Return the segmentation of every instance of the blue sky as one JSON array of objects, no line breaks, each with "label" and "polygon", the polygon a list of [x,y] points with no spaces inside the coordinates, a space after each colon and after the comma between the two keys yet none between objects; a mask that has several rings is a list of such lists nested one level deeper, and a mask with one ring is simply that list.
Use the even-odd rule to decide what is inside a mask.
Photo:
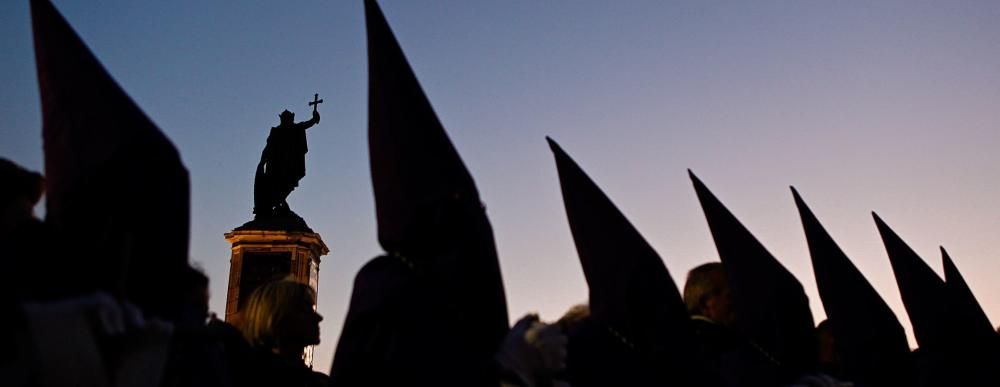
[{"label": "blue sky", "polygon": [[[869,213],[874,209],[940,273],[939,245],[946,246],[994,323],[1000,323],[1000,281],[996,281],[1000,190],[1000,3],[988,1],[886,1],[876,2],[722,1],[674,2],[384,0],[381,5],[428,96],[476,180],[494,226],[512,319],[532,310],[551,320],[587,295],[565,219],[554,164],[543,137],[550,134],[589,172],[659,252],[679,284],[688,269],[718,257],[685,170],[690,167],[806,287],[818,320],[823,316],[800,223],[787,186],[795,185],[834,238],[873,283],[909,330],[887,258]],[[251,218],[253,173],[268,132],[285,108],[305,119],[313,92],[324,98],[322,123],[309,131],[307,174],[288,202],[332,248],[320,267],[319,311],[324,315],[323,342],[316,351],[316,369],[328,370],[357,269],[378,252],[366,146],[366,57],[362,1],[54,1],[113,76],[179,148],[192,180],[191,257],[212,277],[213,311],[223,312],[229,253],[223,234]],[[0,3],[0,139],[0,155],[41,171],[40,115],[27,0]]]}]

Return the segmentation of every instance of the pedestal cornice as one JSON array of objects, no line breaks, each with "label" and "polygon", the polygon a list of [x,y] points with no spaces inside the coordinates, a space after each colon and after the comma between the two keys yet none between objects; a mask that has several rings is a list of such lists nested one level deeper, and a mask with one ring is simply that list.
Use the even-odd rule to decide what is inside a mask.
[{"label": "pedestal cornice", "polygon": [[224,234],[226,241],[231,243],[233,251],[239,249],[245,246],[251,246],[261,248],[284,246],[291,244],[303,245],[308,247],[313,250],[315,259],[319,261],[320,257],[329,253],[329,249],[318,233],[298,231],[243,230],[236,230]]}]

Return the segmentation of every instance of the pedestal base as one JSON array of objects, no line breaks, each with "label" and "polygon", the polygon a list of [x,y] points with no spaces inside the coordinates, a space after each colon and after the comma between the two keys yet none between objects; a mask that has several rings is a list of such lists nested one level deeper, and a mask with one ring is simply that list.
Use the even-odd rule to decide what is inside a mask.
[{"label": "pedestal base", "polygon": [[[252,229],[251,222],[225,235],[226,240],[232,244],[231,261],[225,320],[237,326],[241,323],[244,304],[254,290],[264,283],[288,277],[308,285],[316,291],[318,287],[320,257],[326,254],[330,251],[319,235],[306,228],[309,231],[272,230]],[[312,347],[308,347],[304,356],[306,364],[311,366]]]}]

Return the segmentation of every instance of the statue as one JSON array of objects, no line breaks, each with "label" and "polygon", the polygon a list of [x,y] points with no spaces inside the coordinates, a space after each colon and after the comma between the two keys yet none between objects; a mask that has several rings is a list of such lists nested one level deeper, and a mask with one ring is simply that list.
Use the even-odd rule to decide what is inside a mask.
[{"label": "statue", "polygon": [[280,125],[272,127],[256,171],[254,187],[254,209],[255,219],[270,217],[290,217],[299,218],[289,208],[285,198],[298,186],[298,181],[305,176],[305,155],[308,151],[305,130],[320,122],[320,117],[317,111],[318,104],[323,102],[315,93],[314,100],[308,104],[313,107],[312,119],[298,123],[294,123],[294,113],[286,110],[279,115]]}]

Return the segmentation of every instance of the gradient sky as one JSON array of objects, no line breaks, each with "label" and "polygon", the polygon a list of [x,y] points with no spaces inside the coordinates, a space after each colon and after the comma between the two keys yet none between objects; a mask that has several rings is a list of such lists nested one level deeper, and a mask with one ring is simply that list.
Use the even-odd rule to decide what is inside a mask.
[{"label": "gradient sky", "polygon": [[[551,320],[587,295],[562,205],[554,163],[543,137],[548,134],[561,143],[657,249],[679,285],[688,269],[718,257],[686,171],[690,167],[805,286],[818,322],[824,314],[816,289],[803,232],[788,186],[795,185],[826,227],[910,330],[888,262],[869,211],[875,210],[940,273],[939,244],[947,248],[994,323],[1000,323],[1000,283],[997,279],[1000,206],[1000,1],[889,1],[869,2],[774,1],[420,1],[382,0],[382,7],[423,87],[476,181],[493,223],[512,320],[532,310]],[[324,342],[316,350],[316,370],[328,371],[357,269],[378,253],[366,142],[366,59],[362,1],[57,1],[57,6],[119,83],[174,142],[192,176],[191,258],[212,278],[212,310],[223,313],[230,249],[222,234],[251,219],[253,174],[268,132],[286,107],[306,120],[313,92],[324,98],[322,123],[308,132],[307,174],[288,202],[332,248],[321,264],[319,298]],[[27,1],[0,1],[0,156],[41,171],[40,111]]]}]

